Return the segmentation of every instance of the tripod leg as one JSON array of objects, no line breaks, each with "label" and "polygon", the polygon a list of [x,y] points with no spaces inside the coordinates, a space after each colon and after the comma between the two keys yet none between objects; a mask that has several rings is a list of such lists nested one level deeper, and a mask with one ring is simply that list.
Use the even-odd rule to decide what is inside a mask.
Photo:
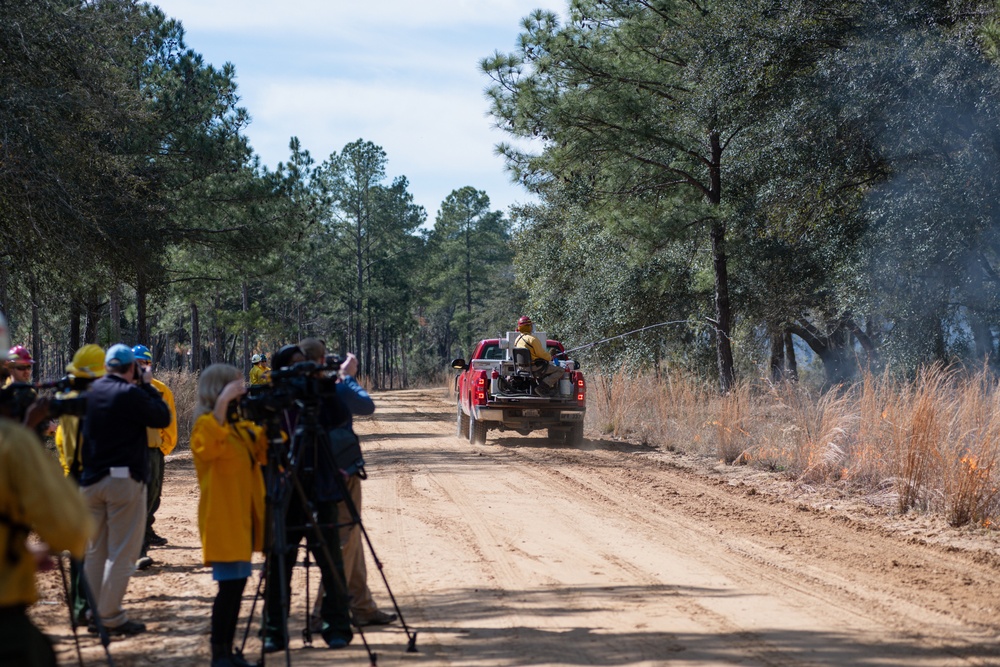
[{"label": "tripod leg", "polygon": [[87,600],[92,612],[93,619],[98,631],[101,643],[104,648],[107,661],[110,667],[114,667],[114,662],[109,648],[110,644],[110,637],[106,628],[103,623],[97,610],[97,602],[93,595],[92,590],[84,573],[82,563],[78,562],[76,566],[80,568],[79,588]]},{"label": "tripod leg", "polygon": [[258,601],[261,597],[267,572],[267,562],[262,569],[258,579],[258,583],[252,603],[240,646],[237,652],[241,655],[243,655],[249,636],[250,630],[256,610],[256,606]]},{"label": "tripod leg", "polygon": [[80,667],[84,667],[84,665],[77,628],[74,607],[62,554],[57,556],[57,558],[60,575],[62,580],[65,598],[70,618],[70,623],[73,633],[77,656]]},{"label": "tripod leg", "polygon": [[[402,611],[392,591],[385,573],[384,568],[375,551],[369,536],[360,517],[360,512],[350,492],[349,481],[344,486],[344,494],[343,503],[351,522],[344,522],[349,529],[357,529],[369,551],[378,570],[385,587],[402,626],[408,638],[407,652],[417,652],[416,644],[417,632],[410,629],[406,622]],[[359,549],[360,553],[356,557],[361,559],[362,564],[364,557],[363,550]],[[354,483],[360,485],[361,481],[355,478]]]}]

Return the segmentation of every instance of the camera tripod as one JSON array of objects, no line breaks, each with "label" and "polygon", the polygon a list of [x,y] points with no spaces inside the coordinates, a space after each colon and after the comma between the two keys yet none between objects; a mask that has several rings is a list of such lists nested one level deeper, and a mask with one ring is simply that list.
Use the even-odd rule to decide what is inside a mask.
[{"label": "camera tripod", "polygon": [[[374,557],[374,550],[351,498],[342,472],[337,468],[330,445],[329,435],[319,422],[318,405],[299,402],[301,409],[291,445],[287,447],[281,428],[281,413],[271,415],[265,420],[268,442],[268,463],[265,471],[266,503],[265,563],[261,573],[240,651],[245,647],[257,602],[263,586],[278,586],[279,618],[270,618],[268,599],[273,601],[274,592],[265,592],[262,633],[277,631],[284,640],[285,664],[291,666],[288,625],[290,604],[289,577],[286,573],[293,569],[299,545],[288,545],[289,531],[312,539],[306,550],[307,606],[308,602],[309,551],[312,550],[322,573],[328,594],[346,602],[349,598],[342,567],[334,557],[334,548],[339,557],[339,537],[335,503],[318,500],[315,485],[319,478],[321,466],[327,471],[335,488],[323,490],[328,495],[332,491],[338,502],[345,502],[352,520],[348,525],[358,525]],[[380,564],[376,556],[376,562],[408,640],[406,652],[416,652],[416,633],[407,626]],[[355,626],[373,667],[377,666],[377,656],[369,645],[360,626]],[[305,646],[312,646],[311,630],[308,620],[302,634]],[[294,519],[303,520],[305,525],[288,525],[290,508]],[[312,493],[308,493],[303,478],[313,483]],[[261,665],[266,662],[263,651]]]}]

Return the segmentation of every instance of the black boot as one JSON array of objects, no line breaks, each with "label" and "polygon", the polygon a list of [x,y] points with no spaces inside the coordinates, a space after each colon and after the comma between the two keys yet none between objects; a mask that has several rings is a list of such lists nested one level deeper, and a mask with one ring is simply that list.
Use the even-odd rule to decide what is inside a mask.
[{"label": "black boot", "polygon": [[231,658],[231,650],[226,644],[220,643],[211,643],[211,650],[212,656],[211,663],[211,667],[234,667]]},{"label": "black boot", "polygon": [[250,663],[240,655],[233,654],[232,644],[218,644],[212,643],[212,656],[211,667],[257,667],[257,663]]},{"label": "black boot", "polygon": [[254,662],[253,663],[248,661],[240,654],[234,653],[231,642],[227,647],[227,650],[230,656],[230,664],[234,667],[257,667],[258,663]]}]

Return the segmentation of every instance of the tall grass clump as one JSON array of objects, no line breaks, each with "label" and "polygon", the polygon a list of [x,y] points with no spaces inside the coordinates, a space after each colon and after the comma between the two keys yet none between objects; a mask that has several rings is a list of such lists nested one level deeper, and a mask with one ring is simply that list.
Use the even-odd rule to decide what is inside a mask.
[{"label": "tall grass clump", "polygon": [[187,370],[165,370],[155,369],[154,377],[168,386],[173,393],[176,407],[178,428],[178,448],[189,447],[194,411],[197,400],[197,388],[198,374]]},{"label": "tall grass clump", "polygon": [[731,463],[744,459],[753,440],[750,430],[755,410],[755,396],[749,383],[739,383],[721,398],[718,409],[718,418],[712,422],[716,432],[716,450],[719,457],[724,463]]},{"label": "tall grass clump", "polygon": [[633,438],[642,442],[660,442],[672,448],[679,446],[684,449],[713,449],[712,438],[709,434],[711,424],[709,404],[713,397],[712,389],[692,375],[680,372],[657,375],[647,372],[637,374],[622,368],[615,373],[588,378],[588,423],[603,435]]},{"label": "tall grass clump", "polygon": [[762,431],[762,445],[781,461],[783,468],[803,480],[813,482],[837,480],[844,476],[850,449],[850,434],[857,419],[849,392],[832,391],[818,394],[796,383],[784,383],[772,387],[769,396],[774,408],[770,422],[782,426],[769,434]]}]

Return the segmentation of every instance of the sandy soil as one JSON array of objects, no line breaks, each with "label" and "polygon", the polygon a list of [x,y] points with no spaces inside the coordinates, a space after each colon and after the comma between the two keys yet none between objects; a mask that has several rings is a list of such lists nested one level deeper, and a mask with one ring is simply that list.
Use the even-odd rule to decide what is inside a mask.
[{"label": "sandy soil", "polygon": [[[1000,549],[994,532],[950,530],[930,518],[894,518],[870,503],[844,500],[748,469],[717,466],[647,446],[591,439],[580,450],[550,444],[543,438],[490,433],[486,446],[475,447],[454,436],[455,408],[440,391],[404,391],[377,395],[377,416],[358,422],[371,471],[365,486],[364,523],[411,632],[417,632],[417,653],[406,653],[407,636],[399,624],[363,633],[379,664],[498,666],[533,665],[1000,665]],[[171,543],[152,552],[158,565],[133,577],[126,602],[133,618],[147,622],[151,631],[139,637],[113,640],[111,648],[117,666],[208,664],[208,622],[214,587],[200,559],[196,519],[197,487],[189,453],[168,458],[166,488],[156,527]],[[369,664],[360,636],[348,649],[302,648],[305,568],[297,568],[291,621],[293,665]],[[44,599],[31,613],[57,643],[61,665],[77,663],[58,574],[44,574],[38,582]],[[94,636],[81,633],[85,664],[100,665],[104,653]],[[383,609],[392,609],[386,590],[370,558],[370,584]],[[242,616],[248,616],[254,587],[249,586]],[[283,654],[268,656],[268,664],[284,664]],[[311,590],[319,577],[313,567]]]}]

